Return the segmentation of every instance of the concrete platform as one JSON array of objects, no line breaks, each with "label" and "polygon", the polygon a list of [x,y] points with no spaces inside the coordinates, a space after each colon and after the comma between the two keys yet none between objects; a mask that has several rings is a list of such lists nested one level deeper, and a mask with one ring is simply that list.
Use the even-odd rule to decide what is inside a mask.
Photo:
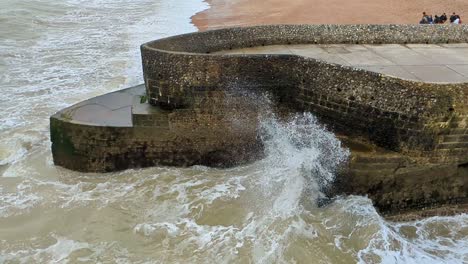
[{"label": "concrete platform", "polygon": [[359,45],[343,44],[315,45],[313,44],[291,45],[283,45],[263,46],[215,52],[215,54],[283,54],[296,55],[313,58],[329,62],[376,72],[404,79],[440,83],[459,83],[468,82],[468,43],[458,43],[456,44],[406,44]]},{"label": "concrete platform", "polygon": [[71,123],[96,126],[121,127],[132,127],[132,106],[135,99],[134,98],[145,94],[145,89],[144,85],[139,85],[137,86],[98,96],[81,102],[63,110],[54,115],[54,117],[65,119]]}]

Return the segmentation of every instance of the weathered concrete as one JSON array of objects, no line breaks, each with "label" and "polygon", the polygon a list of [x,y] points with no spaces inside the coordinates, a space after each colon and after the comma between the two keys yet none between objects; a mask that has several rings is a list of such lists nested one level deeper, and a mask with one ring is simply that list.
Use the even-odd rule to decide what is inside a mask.
[{"label": "weathered concrete", "polygon": [[[351,140],[357,140],[370,146],[371,151],[354,150],[350,170],[337,180],[335,192],[368,194],[382,211],[390,212],[465,201],[468,194],[466,180],[468,175],[463,164],[468,163],[468,95],[468,84],[452,78],[450,83],[431,83],[418,80],[428,78],[411,69],[407,70],[418,79],[409,80],[403,76],[392,76],[376,72],[372,69],[363,69],[292,54],[214,54],[228,50],[277,45],[344,44],[392,44],[405,45],[413,50],[438,47],[450,50],[442,45],[456,43],[463,50],[468,38],[468,27],[434,26],[353,25],[345,26],[280,25],[229,29],[175,36],[142,45],[143,70],[147,97],[152,106],[144,103],[140,94],[129,97],[113,94],[92,100],[60,112],[51,117],[51,134],[54,162],[67,168],[84,171],[110,171],[128,168],[158,165],[175,165],[184,166],[198,164],[217,166],[229,166],[256,159],[262,156],[262,146],[257,134],[257,112],[271,104],[262,102],[263,94],[269,94],[273,105],[292,112],[309,111],[314,113],[333,130]],[[450,65],[459,69],[455,70],[463,76],[464,65]],[[431,53],[418,52],[423,58],[432,57]],[[401,57],[398,66],[408,66]],[[115,113],[122,113],[119,119]]]}]

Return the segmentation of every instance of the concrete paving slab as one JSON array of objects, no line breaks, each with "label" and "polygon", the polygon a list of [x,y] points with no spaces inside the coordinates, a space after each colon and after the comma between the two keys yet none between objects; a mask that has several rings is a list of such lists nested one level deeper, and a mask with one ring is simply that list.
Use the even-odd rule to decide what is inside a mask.
[{"label": "concrete paving slab", "polygon": [[351,53],[343,54],[338,55],[351,65],[393,65],[393,62],[377,54],[363,46],[358,49],[356,46],[346,47],[346,49]]},{"label": "concrete paving slab", "polygon": [[[309,44],[312,45],[317,45],[322,47],[323,48],[342,48],[346,45],[340,44]],[[348,45],[353,45],[351,44],[345,44]]]},{"label": "concrete paving slab", "polygon": [[107,120],[108,122],[111,121],[112,126],[128,126],[128,127],[132,126],[132,107],[130,106],[125,106],[125,107],[115,110],[112,111],[112,120]]},{"label": "concrete paving slab", "polygon": [[468,48],[468,43],[451,43],[449,44],[440,44],[438,45],[446,48]]},{"label": "concrete paving slab", "polygon": [[293,54],[306,57],[323,56],[329,56],[327,52],[324,50],[320,48],[316,48],[307,50],[306,49],[302,50],[297,50],[293,48],[289,50],[291,50]]},{"label": "concrete paving slab", "polygon": [[300,55],[309,54],[309,55],[316,54],[327,53],[326,50],[321,47],[321,45],[313,45],[308,44],[304,45],[292,45],[288,46],[288,49],[294,54]]},{"label": "concrete paving slab", "polygon": [[393,64],[400,65],[429,65],[433,64],[433,61],[425,56],[413,50],[402,45],[387,47],[389,48],[385,48],[385,46],[373,46],[367,45],[367,47],[376,53],[376,54],[393,62]]},{"label": "concrete paving slab", "polygon": [[455,43],[453,44],[409,44],[405,45],[395,44],[364,45],[354,44],[341,44],[319,45],[315,44],[285,45],[264,46],[251,48],[217,52],[223,54],[227,53],[232,54],[240,53],[245,54],[291,54],[318,59],[326,62],[355,67],[377,72],[405,79],[430,82],[468,82],[468,43]]},{"label": "concrete paving slab", "polygon": [[437,44],[406,44],[407,47],[412,49],[415,48],[436,48],[441,47]]},{"label": "concrete paving slab", "polygon": [[132,96],[137,95],[143,95],[145,92],[145,86],[143,85],[138,85],[138,86],[127,89],[121,90],[117,92],[126,93],[132,95]]},{"label": "concrete paving slab", "polygon": [[347,50],[344,46],[340,46],[342,47],[322,47],[327,53],[332,54],[342,54],[351,53],[351,52]]},{"label": "concrete paving slab", "polygon": [[305,50],[299,51],[292,49],[292,53],[295,55],[297,55],[306,57],[323,56],[321,57],[331,56],[325,50],[321,49],[315,49]]},{"label": "concrete paving slab", "polygon": [[[226,53],[223,52],[223,54],[230,54],[234,55],[245,54],[244,50],[232,50],[232,52]],[[219,52],[215,52],[214,54],[215,54]]]},{"label": "concrete paving slab", "polygon": [[94,99],[94,103],[104,106],[111,110],[113,110],[121,108],[125,106],[131,105],[133,96],[130,95],[126,93],[122,93],[116,92],[115,93],[111,93],[104,96],[97,97]]},{"label": "concrete paving slab", "polygon": [[343,46],[347,51],[352,52],[368,52],[369,50],[366,46],[362,45],[357,45],[349,44],[344,46]]},{"label": "concrete paving slab", "polygon": [[460,74],[444,65],[419,65],[415,66],[401,66],[410,73],[414,75],[420,80],[427,82],[442,82],[446,83],[457,82],[461,82],[466,81],[466,77]]},{"label": "concrete paving slab", "polygon": [[418,53],[428,58],[434,62],[434,64],[468,64],[468,49],[464,49],[458,48],[450,49],[442,47],[438,47],[436,48],[414,48],[413,50]]},{"label": "concrete paving slab", "polygon": [[332,63],[348,66],[352,65],[340,56],[340,54],[331,54],[325,53],[312,55],[304,53],[300,53],[296,55],[300,55],[302,56],[316,59],[327,62]]},{"label": "concrete paving slab", "polygon": [[384,49],[399,48],[406,47],[400,44],[362,44],[362,46],[366,47],[366,48],[375,50]]},{"label": "concrete paving slab", "polygon": [[101,126],[124,127],[131,127],[132,125],[131,109],[134,98],[144,94],[145,89],[143,84],[134,87],[96,97],[79,103],[64,110],[60,113],[60,117],[66,119],[70,120],[70,122]]},{"label": "concrete paving slab", "polygon": [[262,46],[249,48],[243,49],[241,50],[246,54],[292,54],[291,50],[285,45],[273,45],[271,46]]},{"label": "concrete paving slab", "polygon": [[365,70],[372,71],[385,74],[387,75],[405,79],[410,80],[420,80],[416,76],[412,74],[401,66],[396,65],[392,65],[390,66],[361,66],[357,67]]},{"label": "concrete paving slab", "polygon": [[102,124],[104,120],[105,120],[112,116],[112,111],[105,107],[101,105],[93,104],[88,104],[80,107],[69,112],[67,112],[71,114],[71,119],[76,122],[79,123]]},{"label": "concrete paving slab", "polygon": [[457,72],[460,74],[464,75],[464,76],[468,77],[468,65],[448,65],[446,66]]}]

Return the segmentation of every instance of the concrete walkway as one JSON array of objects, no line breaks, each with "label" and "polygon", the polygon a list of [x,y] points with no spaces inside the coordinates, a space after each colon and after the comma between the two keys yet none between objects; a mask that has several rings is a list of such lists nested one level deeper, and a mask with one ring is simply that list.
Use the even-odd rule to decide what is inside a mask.
[{"label": "concrete walkway", "polygon": [[405,79],[415,80],[427,82],[451,83],[468,82],[468,43],[461,43],[459,44],[442,44],[438,45],[430,44],[409,44],[405,45],[395,44],[371,45],[358,45],[342,44],[320,45],[307,44],[303,45],[283,45],[265,46],[233,50],[216,52],[219,54],[291,54],[314,58],[328,62],[354,67],[385,74]]}]

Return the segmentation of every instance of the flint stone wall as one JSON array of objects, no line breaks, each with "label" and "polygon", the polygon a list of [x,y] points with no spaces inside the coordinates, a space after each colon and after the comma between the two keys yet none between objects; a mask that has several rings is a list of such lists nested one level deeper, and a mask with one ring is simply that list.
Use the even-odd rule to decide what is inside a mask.
[{"label": "flint stone wall", "polygon": [[266,91],[272,94],[275,102],[292,107],[299,111],[311,111],[335,129],[348,135],[365,136],[375,143],[388,149],[406,153],[425,161],[457,163],[468,162],[468,145],[463,141],[458,145],[444,144],[444,137],[451,134],[465,135],[466,126],[457,121],[464,120],[468,112],[466,108],[468,89],[468,83],[446,84],[411,81],[294,55],[211,55],[216,51],[264,45],[289,44],[333,44],[340,43],[361,44],[456,43],[468,41],[468,26],[400,25],[276,25],[245,28],[234,28],[182,35],[146,43],[141,46],[145,85],[152,104],[173,109],[193,108],[193,102],[207,96],[212,91],[244,90],[249,91]]},{"label": "flint stone wall", "polygon": [[[248,97],[232,95],[227,102],[223,97],[224,93],[211,98],[224,101],[223,107],[211,107],[221,105],[215,101],[205,100],[195,103],[195,109],[178,109],[166,111],[141,102],[140,94],[135,94],[132,102],[123,104],[132,108],[131,113],[122,114],[122,118],[132,118],[131,125],[108,125],[105,119],[95,122],[84,122],[74,115],[84,105],[91,105],[101,98],[109,98],[113,93],[109,93],[80,103],[60,111],[50,118],[50,128],[54,163],[72,170],[86,172],[109,172],[127,169],[162,165],[179,166],[204,165],[221,167],[226,166],[232,166],[255,160],[261,157],[262,149],[256,137],[256,123],[249,122],[256,119],[258,109]],[[114,93],[122,93],[129,90],[140,90],[138,86],[122,90]]]}]

